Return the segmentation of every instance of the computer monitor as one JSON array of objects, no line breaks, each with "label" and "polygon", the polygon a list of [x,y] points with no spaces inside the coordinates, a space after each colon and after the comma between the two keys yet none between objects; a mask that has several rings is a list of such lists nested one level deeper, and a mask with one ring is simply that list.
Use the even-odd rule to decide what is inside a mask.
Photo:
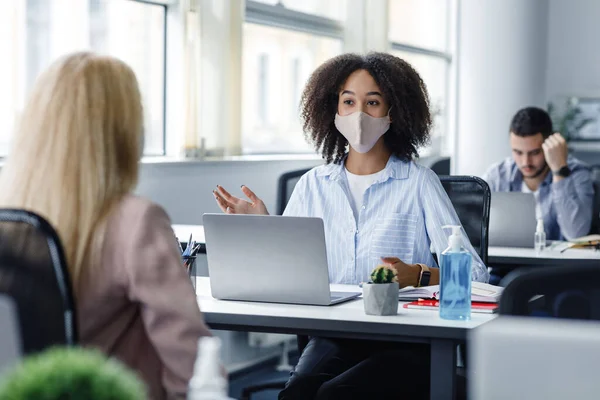
[{"label": "computer monitor", "polygon": [[600,324],[596,321],[527,317],[500,316],[496,319],[480,326],[472,331],[469,338],[469,398],[478,400],[515,399],[540,400],[586,399],[597,398],[600,391],[600,380],[597,373],[600,344]]},{"label": "computer monitor", "polygon": [[536,225],[535,203],[535,199],[532,193],[512,192],[493,192],[491,196],[489,230],[489,246],[504,247],[514,247],[533,248]]}]

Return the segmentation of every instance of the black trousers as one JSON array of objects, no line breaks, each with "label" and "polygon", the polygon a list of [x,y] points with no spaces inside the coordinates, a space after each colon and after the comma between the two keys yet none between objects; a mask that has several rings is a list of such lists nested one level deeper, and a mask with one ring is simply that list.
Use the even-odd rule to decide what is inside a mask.
[{"label": "black trousers", "polygon": [[292,372],[286,387],[279,395],[279,400],[342,399],[346,400],[359,399],[429,399],[430,387],[430,346],[425,344],[401,343],[318,338],[312,338],[304,350],[296,367]]}]

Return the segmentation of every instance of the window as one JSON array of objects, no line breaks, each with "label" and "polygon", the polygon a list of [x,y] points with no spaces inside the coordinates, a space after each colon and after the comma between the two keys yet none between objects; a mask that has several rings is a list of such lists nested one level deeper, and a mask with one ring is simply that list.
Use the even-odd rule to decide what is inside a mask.
[{"label": "window", "polygon": [[[259,2],[248,0],[246,18],[243,28],[242,85],[243,98],[242,105],[242,152],[247,154],[292,153],[305,153],[313,151],[311,146],[305,141],[299,116],[299,108],[301,92],[311,73],[326,60],[342,52],[343,27],[335,18],[341,17],[345,11],[343,0],[326,1],[285,1],[263,0]],[[301,8],[303,12],[295,11]]]},{"label": "window", "polygon": [[131,0],[80,0],[76,2],[66,1],[30,0],[12,0],[4,5],[0,18],[0,52],[8,61],[0,64],[0,122],[0,156],[6,155],[19,113],[24,104],[26,96],[40,73],[60,56],[78,50],[91,50],[115,56],[128,63],[134,70],[138,78],[144,102],[145,116],[145,153],[149,155],[165,154],[164,124],[165,112],[165,52],[166,6]]},{"label": "window", "polygon": [[259,124],[264,125],[264,126],[268,125],[268,119],[267,115],[268,111],[268,106],[267,102],[269,90],[268,91],[269,77],[269,58],[268,54],[260,54],[259,57],[258,80],[258,118]]},{"label": "window", "polygon": [[448,62],[444,59],[406,51],[396,51],[392,50],[392,54],[404,60],[412,65],[426,84],[430,100],[431,110],[433,117],[434,125],[432,131],[432,144],[439,143],[445,133],[446,127],[446,121],[448,92],[447,88],[448,74]]},{"label": "window", "polygon": [[449,103],[450,73],[452,58],[450,42],[452,36],[450,30],[450,22],[451,0],[389,0],[389,34],[391,53],[403,59],[412,65],[420,75],[427,87],[434,116],[434,126],[432,130],[432,147],[428,149],[423,149],[422,154],[444,152],[449,129],[448,122]]},{"label": "window", "polygon": [[329,0],[325,1],[321,0],[257,0],[257,2],[278,6],[303,13],[327,18],[339,21],[344,21],[346,14],[346,1],[342,0]]},{"label": "window", "polygon": [[448,50],[449,7],[448,0],[389,0],[389,39],[393,42],[401,43],[422,48],[444,52]]}]

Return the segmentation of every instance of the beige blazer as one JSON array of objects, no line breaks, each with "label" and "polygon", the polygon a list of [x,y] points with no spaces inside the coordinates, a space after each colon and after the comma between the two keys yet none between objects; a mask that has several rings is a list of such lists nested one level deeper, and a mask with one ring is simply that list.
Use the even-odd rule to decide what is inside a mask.
[{"label": "beige blazer", "polygon": [[184,268],[169,218],[163,209],[147,200],[128,194],[112,213],[107,223],[103,247],[99,263],[90,266],[82,276],[76,301],[80,342],[85,346],[98,348],[108,355],[117,358],[138,373],[146,384],[151,398],[155,400],[178,398],[185,398],[188,382],[192,375],[199,337],[211,335],[200,312],[192,285]]}]

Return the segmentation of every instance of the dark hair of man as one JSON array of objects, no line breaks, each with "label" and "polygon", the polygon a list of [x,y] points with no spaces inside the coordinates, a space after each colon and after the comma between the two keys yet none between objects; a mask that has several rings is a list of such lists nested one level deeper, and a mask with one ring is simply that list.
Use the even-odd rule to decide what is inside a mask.
[{"label": "dark hair of man", "polygon": [[510,125],[510,132],[522,137],[533,136],[540,133],[543,135],[544,139],[552,135],[553,131],[552,121],[548,113],[543,109],[535,107],[527,107],[518,111],[513,118]]}]

